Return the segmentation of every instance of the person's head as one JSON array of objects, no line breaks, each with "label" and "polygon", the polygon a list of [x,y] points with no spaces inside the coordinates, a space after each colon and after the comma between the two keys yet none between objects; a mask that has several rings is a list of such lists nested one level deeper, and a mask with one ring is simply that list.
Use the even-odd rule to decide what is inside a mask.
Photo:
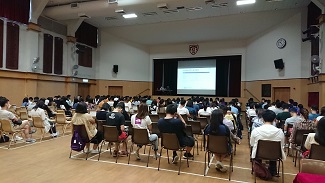
[{"label": "person's head", "polygon": [[265,109],[259,108],[256,110],[256,114],[259,119],[262,119],[262,115],[264,111],[267,111]]},{"label": "person's head", "polygon": [[28,98],[26,96],[23,100],[23,103],[28,102]]},{"label": "person's head", "polygon": [[320,111],[320,116],[325,116],[325,106],[323,106]]},{"label": "person's head", "polygon": [[322,117],[318,122],[317,124],[315,137],[315,141],[319,143],[320,145],[325,146],[325,117]]},{"label": "person's head", "polygon": [[34,109],[36,110],[37,108],[41,108],[41,110],[44,106],[44,102],[41,100],[35,105]]},{"label": "person's head", "polygon": [[318,107],[316,106],[311,106],[311,113],[315,113],[314,114],[318,113]]},{"label": "person's head", "polygon": [[300,116],[303,117],[306,121],[308,119],[309,111],[305,108],[304,108],[300,110]]},{"label": "person's head", "polygon": [[180,102],[181,105],[184,106],[185,106],[186,102],[183,98]]},{"label": "person's head", "polygon": [[29,97],[28,99],[31,103],[34,99],[33,97]]},{"label": "person's head", "polygon": [[229,103],[229,106],[233,106],[234,104],[233,100],[232,102],[231,100]]},{"label": "person's head", "polygon": [[291,115],[292,116],[296,116],[297,114],[297,109],[293,107],[292,108],[291,107],[289,111]]},{"label": "person's head", "polygon": [[219,109],[214,110],[211,114],[210,122],[211,126],[211,128],[218,129],[216,128],[220,127],[218,126],[223,124],[224,114],[223,110]]},{"label": "person's head", "polygon": [[262,101],[263,104],[265,102],[265,98],[262,98],[261,102]]},{"label": "person's head", "polygon": [[149,112],[148,111],[148,106],[145,104],[140,104],[138,108],[138,112],[136,116],[137,118],[142,119],[144,119],[147,115],[148,117]]},{"label": "person's head", "polygon": [[38,103],[39,99],[39,97],[34,97],[34,102],[37,103]]},{"label": "person's head", "polygon": [[284,110],[288,111],[289,109],[289,105],[285,103],[282,105],[283,110]]},{"label": "person's head", "polygon": [[298,104],[298,108],[301,109],[305,107],[301,104]]},{"label": "person's head", "polygon": [[84,102],[82,102],[78,103],[78,105],[76,107],[75,111],[76,113],[80,113],[83,114],[88,113],[87,106],[88,105]]},{"label": "person's head", "polygon": [[108,103],[106,103],[106,102],[102,105],[101,110],[108,111],[110,107]]},{"label": "person's head", "polygon": [[123,103],[119,103],[114,107],[114,111],[117,112],[122,113],[124,108],[125,107],[121,104]]},{"label": "person's head", "polygon": [[166,114],[174,115],[177,111],[177,105],[173,104],[169,104],[168,106],[167,104],[166,110]]},{"label": "person's head", "polygon": [[186,106],[189,107],[193,107],[193,102],[194,101],[190,100],[188,101]]},{"label": "person's head", "polygon": [[151,106],[157,106],[157,101],[155,100],[153,100],[151,104]]},{"label": "person's head", "polygon": [[276,102],[275,106],[277,107],[275,108],[281,108],[282,104],[281,106],[281,102]]},{"label": "person's head", "polygon": [[203,103],[203,107],[204,111],[206,111],[208,106],[208,105],[207,101],[204,101]]},{"label": "person's head", "polygon": [[0,104],[1,108],[5,109],[10,107],[10,105],[9,100],[5,97],[0,97]]},{"label": "person's head", "polygon": [[69,99],[71,98],[71,95],[67,95],[66,98]]},{"label": "person's head", "polygon": [[289,99],[288,104],[292,104],[293,106],[294,100],[293,99]]},{"label": "person's head", "polygon": [[266,122],[271,123],[275,120],[276,116],[275,112],[274,112],[271,110],[267,110],[262,113],[262,117],[265,123]]},{"label": "person's head", "polygon": [[255,108],[255,104],[254,103],[250,103],[250,105],[249,103],[250,109],[254,109]]},{"label": "person's head", "polygon": [[211,108],[216,108],[217,106],[218,105],[214,102],[212,103],[211,104]]},{"label": "person's head", "polygon": [[293,106],[297,107],[298,105],[298,103],[297,102],[293,102]]}]

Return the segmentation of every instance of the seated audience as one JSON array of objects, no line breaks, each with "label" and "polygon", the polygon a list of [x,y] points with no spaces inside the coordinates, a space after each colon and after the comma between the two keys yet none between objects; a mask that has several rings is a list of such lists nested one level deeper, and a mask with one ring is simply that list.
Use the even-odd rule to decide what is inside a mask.
[{"label": "seated audience", "polygon": [[[230,131],[228,127],[224,124],[223,125],[224,118],[223,111],[219,109],[215,110],[214,110],[211,115],[210,123],[205,129],[205,135],[209,135],[224,136],[230,137]],[[227,172],[227,167],[225,167],[222,163],[222,162],[226,156],[224,155],[220,155],[216,154],[214,155],[218,158],[215,166],[217,171],[226,172]],[[228,150],[229,154],[231,153],[232,149],[230,140],[229,138]]]},{"label": "seated audience", "polygon": [[314,121],[319,115],[318,112],[318,107],[316,106],[312,106],[311,109],[311,113],[309,113],[308,118],[308,120]]},{"label": "seated audience", "polygon": [[180,103],[177,109],[177,113],[181,115],[187,115],[188,117],[192,117],[191,116],[188,109],[185,107],[186,103],[186,102],[183,98],[180,102]]},{"label": "seated audience", "polygon": [[187,101],[186,108],[188,109],[189,113],[191,116],[196,117],[197,115],[197,111],[194,107],[193,102],[194,101],[191,100]]},{"label": "seated audience", "polygon": [[268,110],[273,110],[271,111],[275,112],[276,115],[283,112],[283,110],[281,108],[282,105],[281,102],[277,101],[274,106],[270,107],[273,108]]},{"label": "seated audience", "polygon": [[212,111],[219,109],[218,105],[216,105],[218,104],[214,102],[213,104],[212,102],[210,108],[212,114]]},{"label": "seated audience", "polygon": [[118,103],[121,107],[122,105],[122,113],[124,117],[125,120],[129,121],[130,120],[130,116],[129,115],[125,109],[125,107],[124,102],[120,102]]},{"label": "seated audience", "polygon": [[106,120],[106,116],[109,110],[110,112],[111,110],[111,109],[108,103],[104,103],[101,108],[99,112],[98,110],[96,114],[96,119],[99,120]]},{"label": "seated audience", "polygon": [[158,108],[156,99],[155,101],[154,99],[149,107],[150,114],[157,114],[158,112]]},{"label": "seated audience", "polygon": [[257,110],[257,116],[252,119],[252,127],[251,131],[252,131],[257,128],[263,125],[264,123],[264,121],[262,115],[265,111],[265,109],[260,109],[262,108],[258,109]]},{"label": "seated audience", "polygon": [[23,107],[27,107],[29,103],[28,100],[28,98],[26,96],[23,100],[23,102],[21,106]]},{"label": "seated audience", "polygon": [[308,120],[308,115],[309,113],[307,109],[303,108],[300,112],[300,119],[296,121],[293,125],[292,133],[291,134],[290,138],[290,142],[295,142],[295,134],[298,129],[311,130],[315,130],[316,128],[315,123],[312,121]]},{"label": "seated audience", "polygon": [[[283,112],[277,114],[276,118],[279,122],[280,123],[282,121],[286,122],[285,121],[289,118],[292,116],[291,115],[289,111],[289,106],[288,104],[284,104],[282,105],[283,111]],[[284,123],[282,124],[279,124],[279,128],[280,127],[283,125],[284,125]]]},{"label": "seated audience", "polygon": [[[131,119],[131,123],[133,127],[134,128],[147,129],[150,142],[152,142],[154,151],[154,159],[158,158],[157,157],[158,145],[158,138],[157,134],[151,134],[150,132],[152,128],[152,123],[150,117],[147,115],[149,114],[148,107],[146,104],[140,104],[139,107],[137,114],[132,115]],[[137,159],[140,160],[140,158],[139,151],[142,146],[138,145],[138,147],[136,150],[135,154]]]},{"label": "seated audience", "polygon": [[288,128],[288,124],[289,124],[293,125],[296,121],[300,120],[300,116],[297,115],[297,109],[295,108],[290,108],[290,111],[289,109],[291,117],[286,119],[285,121],[284,128],[285,133],[288,133],[286,132],[290,130],[286,128]]},{"label": "seated audience", "polygon": [[198,117],[203,116],[210,116],[211,115],[211,111],[210,106],[209,108],[207,102],[204,101],[203,104],[203,108],[198,111]]},{"label": "seated audience", "polygon": [[325,106],[323,106],[320,111],[320,114],[315,120],[316,125],[318,121],[323,117],[325,117]]},{"label": "seated audience", "polygon": [[311,145],[313,144],[325,146],[325,119],[323,116],[319,121],[316,128],[316,133],[309,133],[306,140],[304,145],[307,150],[309,150],[311,149]]},{"label": "seated audience", "polygon": [[[258,143],[259,140],[281,141],[281,148],[284,144],[284,135],[281,129],[279,129],[272,125],[276,117],[276,113],[270,110],[267,110],[263,112],[262,117],[264,121],[263,125],[253,130],[251,134],[250,141],[250,145],[253,147],[251,157],[253,159],[255,159]],[[270,161],[269,166],[269,170],[272,176],[276,175],[277,174],[276,161]],[[284,152],[282,148],[282,158],[284,161],[286,158],[286,154],[285,156]]]},{"label": "seated audience", "polygon": [[250,108],[246,111],[247,117],[250,117],[248,118],[253,117],[257,116],[256,111],[256,105],[257,104],[253,103],[248,104],[250,105]]},{"label": "seated audience", "polygon": [[[92,153],[96,154],[100,152],[97,150],[98,146],[98,144],[100,144],[103,139],[103,134],[102,132],[97,130],[96,127],[96,123],[92,116],[89,113],[88,115],[87,104],[83,102],[80,102],[77,106],[75,112],[76,112],[72,118],[72,124],[75,125],[85,125],[86,130],[89,138],[90,139],[90,143],[88,143],[86,145],[87,149],[89,150],[88,153]],[[92,150],[91,151],[89,147],[91,142],[94,143]],[[72,132],[73,134],[73,130],[72,128]]]},{"label": "seated audience", "polygon": [[79,99],[78,98],[74,98],[73,106],[72,109],[76,109],[77,106],[79,102]]},{"label": "seated audience", "polygon": [[[192,148],[194,145],[194,141],[193,137],[187,136],[185,132],[186,127],[186,123],[182,117],[182,116],[177,113],[177,106],[173,104],[171,104],[167,106],[166,111],[166,117],[164,118],[159,119],[158,124],[159,131],[162,133],[173,133],[177,135],[179,142],[180,146],[185,147],[186,149],[186,154],[185,152],[183,158],[193,158],[193,155],[190,153]],[[173,158],[172,163],[177,163],[179,158],[177,155],[176,151],[173,151]]]},{"label": "seated audience", "polygon": [[24,120],[22,121],[17,118],[12,112],[8,111],[8,110],[10,107],[11,106],[8,99],[4,97],[0,97],[0,107],[1,105],[0,114],[0,119],[3,120],[10,120],[14,128],[14,129],[18,130],[22,129],[25,136],[26,143],[34,143],[36,139],[32,139],[31,136],[30,132],[31,132],[30,126],[28,120]]},{"label": "seated audience", "polygon": [[234,130],[236,126],[235,122],[236,120],[236,118],[235,113],[234,115],[231,111],[231,108],[229,107],[223,107],[222,109],[224,114],[224,118],[223,123],[225,125],[229,128],[230,131]]},{"label": "seated audience", "polygon": [[123,114],[123,102],[119,103],[118,103],[112,112],[108,112],[106,116],[106,121],[105,125],[112,126],[116,126],[116,127],[118,131],[119,139],[122,143],[123,141],[122,145],[121,154],[120,152],[117,152],[118,146],[120,145],[119,143],[115,143],[115,149],[113,155],[115,157],[120,153],[120,156],[126,156],[127,154],[126,144],[125,140],[126,140],[128,136],[126,132],[125,131],[125,119]]}]

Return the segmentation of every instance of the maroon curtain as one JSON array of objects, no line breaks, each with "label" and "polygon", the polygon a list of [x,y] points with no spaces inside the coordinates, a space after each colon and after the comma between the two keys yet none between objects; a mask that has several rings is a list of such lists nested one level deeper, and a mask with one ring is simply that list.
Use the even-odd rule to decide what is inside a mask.
[{"label": "maroon curtain", "polygon": [[77,38],[77,42],[85,44],[89,46],[97,48],[97,40],[98,28],[85,22],[82,22],[75,34],[76,38]]},{"label": "maroon curtain", "polygon": [[52,73],[53,54],[53,36],[49,34],[44,34],[43,54],[43,72],[46,73]]},{"label": "maroon curtain", "polygon": [[3,66],[3,22],[0,18],[0,68],[4,67]]},{"label": "maroon curtain", "polygon": [[0,17],[4,17],[10,19],[8,20],[16,21],[21,23],[28,24],[29,19],[30,7],[30,0],[0,0]]},{"label": "maroon curtain", "polygon": [[19,27],[18,25],[14,23],[8,22],[7,25],[7,38],[6,57],[6,68],[9,69],[18,69],[19,51]]},{"label": "maroon curtain", "polygon": [[90,67],[91,69],[92,65],[92,48],[88,47],[85,46],[79,54],[78,59],[78,65],[86,67]]},{"label": "maroon curtain", "polygon": [[57,74],[62,74],[63,72],[63,39],[58,37],[55,37],[54,52],[54,73]]}]

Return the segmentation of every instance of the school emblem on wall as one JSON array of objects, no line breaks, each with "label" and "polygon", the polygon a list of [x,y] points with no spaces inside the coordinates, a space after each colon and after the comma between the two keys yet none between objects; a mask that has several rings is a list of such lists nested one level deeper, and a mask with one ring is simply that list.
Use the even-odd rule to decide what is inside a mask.
[{"label": "school emblem on wall", "polygon": [[197,44],[195,45],[189,45],[189,52],[193,55],[194,55],[198,52],[199,48],[199,45]]}]

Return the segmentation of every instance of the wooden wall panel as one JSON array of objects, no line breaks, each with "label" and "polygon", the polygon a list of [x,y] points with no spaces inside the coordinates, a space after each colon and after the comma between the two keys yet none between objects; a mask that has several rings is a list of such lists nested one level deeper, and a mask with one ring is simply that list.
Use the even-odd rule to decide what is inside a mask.
[{"label": "wooden wall panel", "polygon": [[65,85],[67,84],[64,82],[60,82],[42,81],[37,81],[37,91],[36,95],[41,98],[42,97],[46,97],[44,98],[51,97],[52,97],[56,95],[67,95],[66,89]]},{"label": "wooden wall panel", "polygon": [[[123,86],[123,96],[133,96],[143,92],[141,95],[149,95],[150,89],[150,85],[148,84],[152,82],[130,81],[115,81],[101,80],[97,80],[98,92],[99,95],[107,95],[108,93],[108,86]],[[142,91],[147,90],[144,92]]]}]

